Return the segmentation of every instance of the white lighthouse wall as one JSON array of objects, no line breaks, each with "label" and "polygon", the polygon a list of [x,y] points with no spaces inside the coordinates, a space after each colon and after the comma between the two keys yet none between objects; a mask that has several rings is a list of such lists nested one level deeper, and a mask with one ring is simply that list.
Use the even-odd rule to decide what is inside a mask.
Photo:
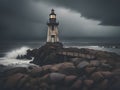
[{"label": "white lighthouse wall", "polygon": [[[53,31],[51,26],[48,26],[47,41],[47,42],[59,42],[58,31],[58,27],[56,26],[54,26],[54,30]],[[52,35],[54,35],[54,38],[52,38]],[[53,40],[54,40],[55,41],[53,41]]]},{"label": "white lighthouse wall", "polygon": [[58,31],[58,27],[56,25],[55,29],[56,33],[56,42],[59,42],[59,38],[58,34],[59,32]]},{"label": "white lighthouse wall", "polygon": [[47,42],[50,42],[50,38],[51,34],[50,36],[50,30],[51,30],[49,25],[48,29],[47,38]]}]

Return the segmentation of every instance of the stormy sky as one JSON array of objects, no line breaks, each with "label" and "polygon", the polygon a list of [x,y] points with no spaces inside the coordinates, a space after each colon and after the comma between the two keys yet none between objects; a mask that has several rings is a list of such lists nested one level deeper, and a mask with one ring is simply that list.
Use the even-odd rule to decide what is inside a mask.
[{"label": "stormy sky", "polygon": [[52,8],[55,9],[56,14],[60,24],[59,26],[60,38],[64,39],[65,38],[69,39],[73,38],[77,38],[78,39],[84,37],[91,37],[98,38],[96,37],[119,38],[120,36],[120,0],[0,0],[0,40],[41,40],[46,38],[47,28],[46,21],[47,23],[49,13]]}]

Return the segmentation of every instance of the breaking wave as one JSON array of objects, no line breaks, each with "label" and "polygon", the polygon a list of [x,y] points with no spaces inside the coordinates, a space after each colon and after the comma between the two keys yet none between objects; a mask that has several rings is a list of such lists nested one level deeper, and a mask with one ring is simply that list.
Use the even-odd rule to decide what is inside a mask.
[{"label": "breaking wave", "polygon": [[1,58],[0,59],[0,64],[6,65],[10,65],[23,64],[30,64],[28,63],[32,60],[25,60],[27,59],[20,60],[15,58],[19,55],[25,55],[26,54],[28,49],[32,49],[28,47],[22,47],[17,49],[16,49],[6,53],[5,57]]},{"label": "breaking wave", "polygon": [[15,50],[11,51],[5,54],[7,55],[5,57],[9,59],[17,59],[15,58],[19,55],[25,55],[26,54],[28,49],[31,49],[28,47],[23,47],[19,48]]}]

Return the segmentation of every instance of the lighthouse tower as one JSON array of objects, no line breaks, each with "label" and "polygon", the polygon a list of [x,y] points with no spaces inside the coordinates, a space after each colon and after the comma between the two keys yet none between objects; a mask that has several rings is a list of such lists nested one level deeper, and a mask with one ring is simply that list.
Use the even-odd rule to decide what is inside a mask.
[{"label": "lighthouse tower", "polygon": [[47,40],[48,43],[55,43],[59,42],[58,31],[58,27],[59,23],[57,22],[56,21],[56,15],[54,11],[54,9],[52,9],[50,14],[49,15],[49,21],[47,23],[48,27]]}]

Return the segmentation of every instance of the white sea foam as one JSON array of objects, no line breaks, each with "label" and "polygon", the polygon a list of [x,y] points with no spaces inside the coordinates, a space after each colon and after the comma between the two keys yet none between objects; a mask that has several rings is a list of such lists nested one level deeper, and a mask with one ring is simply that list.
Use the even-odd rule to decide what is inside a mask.
[{"label": "white sea foam", "polygon": [[9,59],[17,59],[15,58],[19,55],[25,55],[26,54],[28,49],[31,49],[28,47],[22,47],[11,51],[5,54],[7,55],[5,57]]},{"label": "white sea foam", "polygon": [[32,60],[24,60],[26,59],[20,60],[15,58],[19,55],[25,55],[26,54],[28,49],[31,49],[28,47],[22,47],[17,49],[16,49],[6,53],[5,57],[1,58],[0,59],[0,64],[7,65],[12,65],[23,64],[27,64]]}]

